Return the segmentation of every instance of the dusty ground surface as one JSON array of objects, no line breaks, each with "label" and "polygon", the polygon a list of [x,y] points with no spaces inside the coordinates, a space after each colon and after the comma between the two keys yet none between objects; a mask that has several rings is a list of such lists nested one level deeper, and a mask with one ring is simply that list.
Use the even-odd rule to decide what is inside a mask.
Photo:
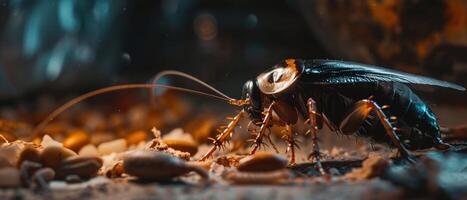
[{"label": "dusty ground surface", "polygon": [[99,176],[85,182],[72,184],[61,181],[51,181],[49,191],[37,189],[0,189],[0,199],[119,199],[387,199],[410,198],[428,198],[437,199],[442,198],[465,199],[467,194],[465,190],[467,186],[467,160],[463,149],[464,153],[452,153],[443,155],[436,153],[430,156],[430,162],[434,161],[439,165],[436,172],[426,163],[412,167],[399,163],[405,161],[395,160],[385,172],[373,178],[355,179],[347,177],[354,169],[362,169],[362,160],[334,160],[322,162],[324,167],[328,172],[335,174],[331,177],[321,177],[314,167],[313,163],[303,163],[289,167],[293,175],[289,180],[281,184],[234,184],[219,180],[219,173],[212,171],[210,173],[212,181],[208,183],[199,183],[199,177],[193,173],[168,181],[159,182],[155,181],[139,181],[133,177],[109,178]]},{"label": "dusty ground surface", "polygon": [[[467,146],[461,143],[450,151],[442,153],[435,151],[418,152],[417,163],[411,164],[398,158],[396,152],[384,146],[371,144],[367,141],[352,137],[338,136],[325,129],[319,133],[323,156],[322,161],[327,175],[323,176],[316,170],[315,164],[305,158],[311,150],[309,138],[301,137],[301,149],[297,151],[297,164],[286,168],[288,176],[279,182],[267,181],[260,183],[237,183],[227,180],[225,174],[236,170],[237,164],[226,165],[224,160],[230,156],[237,158],[234,163],[244,157],[249,145],[239,147],[235,141],[245,141],[249,134],[242,134],[242,127],[225,151],[217,152],[208,166],[209,180],[203,182],[195,172],[180,176],[168,181],[142,181],[125,173],[120,176],[107,176],[101,168],[97,177],[77,183],[68,183],[63,180],[53,180],[48,184],[49,188],[32,187],[0,188],[0,199],[168,199],[357,199],[438,198],[467,199]],[[98,155],[103,158],[112,154],[98,147],[103,143],[121,138],[126,140],[124,147],[111,148],[121,154],[136,149],[140,149],[153,138],[150,129],[156,125],[167,131],[162,131],[163,137],[172,135],[179,139],[186,136],[183,132],[189,132],[196,145],[197,153],[189,160],[196,160],[207,151],[210,145],[204,144],[207,136],[211,136],[216,127],[226,121],[219,122],[220,114],[204,113],[194,115],[187,111],[190,105],[176,99],[165,104],[169,108],[176,102],[171,112],[152,111],[141,105],[129,106],[116,114],[110,114],[103,112],[96,112],[85,106],[65,114],[47,127],[46,132],[59,142],[64,142],[68,138],[73,136],[73,131],[80,127],[90,138],[86,143],[97,147]],[[451,127],[467,123],[467,108],[434,107],[441,125]],[[25,115],[11,108],[2,109],[2,119],[24,122],[25,126],[31,128],[28,124],[36,124],[46,114]],[[272,138],[284,159],[288,158],[285,144],[278,136]],[[46,113],[56,104],[45,101],[42,110]],[[13,141],[14,134],[10,134],[4,129],[2,133],[8,140]],[[127,135],[141,135],[141,130],[146,136],[136,139]],[[169,131],[175,127],[183,127],[185,131]],[[80,155],[83,146],[74,151]],[[235,149],[234,153],[228,154],[229,149]],[[25,140],[33,140],[25,134]],[[274,152],[271,148],[261,149]],[[251,179],[258,179],[254,173]],[[104,169],[107,162],[104,158]]]},{"label": "dusty ground surface", "polygon": [[52,186],[54,191],[50,193],[38,193],[25,189],[15,191],[11,190],[1,190],[0,197],[3,199],[12,199],[16,198],[33,199],[87,199],[91,198],[96,199],[364,199],[370,197],[377,197],[380,195],[391,195],[396,191],[395,187],[388,183],[377,179],[369,181],[354,183],[332,183],[270,186],[258,185],[230,186],[223,185],[201,186],[191,186],[176,184],[164,184],[152,183],[142,184],[114,181],[102,178],[95,178],[89,182],[70,186],[62,185]]}]

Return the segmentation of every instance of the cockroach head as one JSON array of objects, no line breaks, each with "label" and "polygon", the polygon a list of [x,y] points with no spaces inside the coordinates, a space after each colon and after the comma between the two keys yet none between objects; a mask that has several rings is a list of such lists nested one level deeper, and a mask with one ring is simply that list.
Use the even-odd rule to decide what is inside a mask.
[{"label": "cockroach head", "polygon": [[249,102],[243,105],[244,111],[249,114],[251,120],[256,121],[260,121],[262,116],[261,93],[258,86],[257,82],[253,80],[249,80],[243,85],[242,94],[242,101],[244,101]]}]

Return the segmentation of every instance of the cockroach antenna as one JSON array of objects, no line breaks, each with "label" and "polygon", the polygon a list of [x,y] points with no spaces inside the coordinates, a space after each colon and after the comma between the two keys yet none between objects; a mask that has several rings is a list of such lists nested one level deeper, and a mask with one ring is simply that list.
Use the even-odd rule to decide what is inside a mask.
[{"label": "cockroach antenna", "polygon": [[9,142],[6,138],[7,137],[5,137],[1,134],[0,133],[0,137],[3,141],[4,139],[4,141],[7,145]]},{"label": "cockroach antenna", "polygon": [[[228,100],[231,105],[239,106],[243,106],[244,105],[249,104],[249,99],[235,99],[230,97],[216,89],[212,86],[201,80],[193,76],[179,71],[171,70],[165,70],[155,75],[151,82],[151,83],[156,84],[157,84],[160,79],[165,76],[171,75],[186,78],[199,84],[203,86],[217,94],[229,100]],[[151,97],[155,96],[155,91],[151,90]]]},{"label": "cockroach antenna", "polygon": [[[94,96],[105,93],[113,91],[131,89],[139,89],[144,88],[148,89],[155,89],[160,88],[165,89],[174,90],[196,94],[210,97],[226,101],[231,105],[240,106],[247,104],[249,100],[238,100],[227,96],[206,83],[190,75],[186,74],[182,72],[174,71],[164,71],[157,74],[153,80],[153,82],[158,80],[162,77],[166,75],[175,75],[187,78],[201,84],[202,85],[218,94],[216,95],[194,90],[185,88],[167,85],[151,84],[130,84],[111,86],[92,91],[77,97],[69,101],[61,106],[55,110],[44,119],[41,123],[37,125],[33,133],[34,137],[40,137],[43,130],[47,125],[47,124],[55,118],[60,114],[72,106],[82,101]],[[154,92],[151,90],[151,94]]]}]

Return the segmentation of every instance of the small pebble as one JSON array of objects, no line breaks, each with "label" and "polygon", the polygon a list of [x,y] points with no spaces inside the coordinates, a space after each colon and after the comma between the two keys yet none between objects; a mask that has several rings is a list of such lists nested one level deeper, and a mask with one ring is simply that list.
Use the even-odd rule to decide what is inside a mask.
[{"label": "small pebble", "polygon": [[72,150],[76,152],[78,151],[84,146],[89,143],[90,143],[90,139],[89,135],[85,132],[80,130],[78,130],[70,133],[68,137],[63,141],[63,146]]},{"label": "small pebble", "polygon": [[48,135],[44,135],[42,139],[41,144],[43,147],[56,146],[62,147],[63,145],[63,144],[55,140]]},{"label": "small pebble", "polygon": [[19,155],[16,166],[19,167],[20,167],[23,162],[27,160],[28,161],[39,163],[41,162],[40,153],[36,148],[30,147],[25,147],[21,152]]},{"label": "small pebble", "polygon": [[248,156],[240,160],[239,164],[237,168],[239,171],[252,172],[260,172],[273,171],[282,169],[286,168],[288,163],[287,159],[277,154],[270,153],[268,152],[258,152],[253,155]]},{"label": "small pebble", "polygon": [[41,154],[41,162],[44,166],[54,168],[52,169],[57,169],[62,161],[63,160],[67,158],[72,156],[76,156],[77,154],[71,150],[63,147],[57,146],[49,146],[44,149]]},{"label": "small pebble", "polygon": [[146,141],[147,139],[147,133],[143,131],[137,131],[130,133],[126,138],[128,145],[128,146],[135,145],[139,144],[141,141]]},{"label": "small pebble", "polygon": [[100,144],[97,148],[100,155],[106,155],[115,152],[115,153],[119,153],[125,151],[127,146],[127,143],[125,139],[119,139],[115,140],[107,142]]},{"label": "small pebble", "polygon": [[92,134],[91,135],[91,144],[97,145],[102,143],[107,142],[114,140],[115,136],[113,133],[107,132],[96,132]]},{"label": "small pebble", "polygon": [[164,139],[163,142],[169,146],[169,147],[179,151],[186,152],[190,153],[191,156],[195,155],[198,151],[198,146],[196,143],[186,140],[168,139]]},{"label": "small pebble", "polygon": [[81,156],[99,156],[99,153],[96,146],[92,144],[89,144],[81,148],[78,154]]},{"label": "small pebble", "polygon": [[203,179],[207,179],[208,175],[207,171],[200,167],[194,165],[188,164],[184,161],[176,157],[169,154],[155,151],[142,150],[138,150],[131,153],[124,157],[123,162],[123,166],[125,173],[130,175],[135,176],[141,179],[154,180],[169,180],[178,176],[186,174],[192,171],[198,173]]},{"label": "small pebble", "polygon": [[81,178],[87,179],[96,176],[98,171],[102,167],[103,163],[102,159],[98,157],[73,156],[62,161],[60,167],[57,171],[57,177],[61,178],[65,178],[69,175],[77,175]]}]

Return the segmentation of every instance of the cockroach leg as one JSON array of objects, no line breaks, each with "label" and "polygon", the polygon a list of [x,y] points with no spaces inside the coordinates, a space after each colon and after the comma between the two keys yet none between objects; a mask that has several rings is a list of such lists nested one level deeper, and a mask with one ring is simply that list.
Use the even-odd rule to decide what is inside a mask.
[{"label": "cockroach leg", "polygon": [[3,136],[3,134],[0,134],[0,139],[1,139],[5,142],[3,143],[9,144],[9,141],[5,138],[7,137]]},{"label": "cockroach leg", "polygon": [[[317,119],[319,116],[317,112],[316,102],[312,99],[310,98],[307,102],[308,111],[309,117],[308,123],[309,123],[311,127],[309,131],[311,134],[312,140],[313,152],[309,154],[308,159],[313,158],[313,159],[316,163],[315,164],[315,169],[319,171],[321,175],[325,175],[325,172],[322,166],[320,158],[321,155],[320,152],[317,135],[318,131]],[[326,122],[324,123],[329,123],[325,120],[321,120]]]},{"label": "cockroach leg", "polygon": [[232,120],[224,130],[214,139],[212,139],[213,143],[212,141],[213,146],[211,148],[201,159],[201,161],[203,161],[210,157],[219,147],[221,147],[227,138],[234,130],[234,129],[237,125],[242,117],[244,113],[244,111],[240,111]]},{"label": "cockroach leg", "polygon": [[273,142],[270,136],[271,132],[269,128],[268,131],[269,129],[269,134],[266,134],[265,136],[268,141],[269,142],[276,153],[280,153],[278,149],[274,143]]},{"label": "cockroach leg", "polygon": [[350,134],[356,132],[361,126],[372,110],[374,111],[384,127],[387,135],[388,135],[392,142],[398,149],[402,156],[411,162],[415,162],[411,158],[408,150],[404,147],[399,138],[395,132],[395,128],[391,124],[388,118],[382,110],[383,108],[379,106],[376,102],[368,99],[364,99],[359,101],[355,103],[355,106],[348,116],[344,118],[340,125],[340,131],[345,134]]},{"label": "cockroach leg", "polygon": [[261,146],[263,137],[264,136],[266,131],[268,128],[271,121],[272,113],[272,107],[273,107],[275,103],[273,102],[268,108],[265,112],[265,115],[260,128],[259,132],[253,142],[254,142],[252,150],[250,153],[250,154],[254,154],[258,149]]},{"label": "cockroach leg", "polygon": [[286,125],[286,136],[285,134],[283,138],[284,138],[287,144],[287,152],[290,152],[291,155],[290,156],[289,164],[291,165],[295,165],[295,147],[297,147],[298,146],[295,140],[294,136],[294,132],[291,125]]}]

